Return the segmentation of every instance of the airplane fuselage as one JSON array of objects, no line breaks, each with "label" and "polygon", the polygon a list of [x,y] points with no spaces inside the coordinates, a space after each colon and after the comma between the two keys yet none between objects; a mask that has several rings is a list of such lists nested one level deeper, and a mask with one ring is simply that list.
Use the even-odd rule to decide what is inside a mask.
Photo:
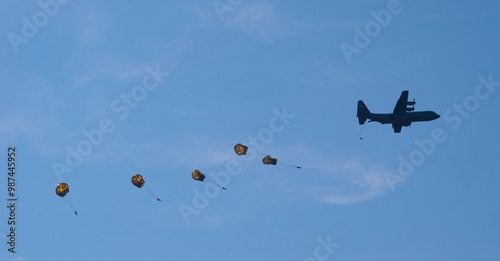
[{"label": "airplane fuselage", "polygon": [[396,124],[404,126],[409,126],[413,122],[430,121],[439,118],[439,115],[432,111],[421,111],[417,112],[411,112],[403,114],[397,115],[391,113],[383,114],[375,113],[371,113],[366,117],[371,121],[379,122],[383,124]]},{"label": "airplane fuselage", "polygon": [[[357,115],[360,126],[365,123],[367,119],[371,121],[379,122],[383,124],[392,124],[395,133],[399,133],[403,126],[410,126],[412,122],[432,121],[440,117],[438,114],[432,111],[425,111],[415,112],[414,109],[415,101],[408,101],[408,91],[403,91],[400,96],[392,113],[383,114],[375,113],[371,113],[366,106],[362,100],[358,101]],[[407,107],[412,106],[414,107]]]}]

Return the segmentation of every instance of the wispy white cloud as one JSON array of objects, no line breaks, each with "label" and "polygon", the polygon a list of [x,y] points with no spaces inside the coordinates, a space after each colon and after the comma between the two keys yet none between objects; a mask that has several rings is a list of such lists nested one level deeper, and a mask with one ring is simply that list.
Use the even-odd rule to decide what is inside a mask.
[{"label": "wispy white cloud", "polygon": [[217,12],[212,5],[207,5],[203,8],[199,6],[189,5],[189,10],[195,14],[198,18],[200,23],[200,27],[210,30],[217,30],[224,29],[236,32],[240,32],[266,41],[273,42],[277,40],[293,34],[293,31],[290,30],[287,22],[282,20],[284,18],[279,15],[277,10],[271,3],[263,2],[244,1],[242,4],[232,7],[230,11],[226,10],[223,14],[224,18],[223,21],[219,20]]},{"label": "wispy white cloud", "polygon": [[272,42],[287,36],[293,34],[291,30],[285,26],[274,6],[269,3],[261,2],[248,2],[237,7],[233,15],[227,17],[227,21],[224,21],[229,28],[262,38],[262,39]]},{"label": "wispy white cloud", "polygon": [[75,45],[73,54],[66,63],[66,67],[71,77],[70,82],[73,88],[87,86],[97,80],[106,79],[121,83],[139,78],[147,64],[136,63],[132,63],[127,59],[126,55],[118,54],[107,46],[110,36],[113,36],[113,29],[114,23],[109,17],[106,10],[102,6],[97,4],[85,8],[77,14],[73,35]]},{"label": "wispy white cloud", "polygon": [[343,21],[335,22],[327,20],[312,21],[298,20],[293,22],[293,27],[300,31],[309,31],[309,32],[313,31],[320,32],[322,31],[331,32],[336,29],[351,29],[357,26],[363,26],[365,22],[361,21]]},{"label": "wispy white cloud", "polygon": [[83,7],[77,15],[76,20],[77,24],[76,33],[76,40],[80,45],[88,47],[97,47],[105,44],[110,34],[109,33],[112,28],[112,21],[108,18],[109,16],[105,11],[102,5],[93,3],[94,4],[87,6],[83,5],[80,7]]},{"label": "wispy white cloud", "polygon": [[99,55],[95,54],[85,55],[77,55],[71,58],[67,63],[68,71],[76,71],[70,80],[72,88],[76,88],[90,86],[95,81],[105,79],[113,82],[122,83],[131,82],[138,79],[144,75],[145,67],[151,64],[143,63],[129,63],[125,57],[119,57],[108,53]]},{"label": "wispy white cloud", "polygon": [[[85,159],[85,162],[111,162],[115,163],[128,162],[139,165],[144,165],[160,167],[185,167],[190,169],[198,168],[202,169],[225,164],[234,156],[232,152],[226,148],[220,143],[212,140],[206,137],[193,136],[180,137],[174,144],[170,138],[166,140],[159,138],[153,141],[148,138],[140,139],[136,139],[127,144],[115,142],[115,138],[106,139],[104,143],[92,153],[89,157]],[[136,153],[140,151],[148,151],[147,155],[140,153]]]},{"label": "wispy white cloud", "polygon": [[306,33],[317,32],[333,32],[331,30],[351,28],[358,25],[363,25],[363,21],[344,21],[334,22],[322,19],[314,21],[306,20],[302,20],[295,15],[288,13],[283,9],[278,8],[272,2],[258,1],[243,1],[240,5],[234,6],[229,9],[224,9],[222,15],[224,19],[221,21],[217,11],[212,5],[197,5],[190,3],[183,4],[186,10],[193,13],[199,20],[199,27],[208,30],[227,30],[235,32],[240,32],[267,42],[273,42]]},{"label": "wispy white cloud", "polygon": [[30,133],[30,132],[35,130],[36,128],[32,124],[31,125],[29,120],[27,120],[22,116],[18,114],[12,114],[4,116],[3,122],[0,126],[0,133],[2,136],[9,135],[19,135],[22,133]]},{"label": "wispy white cloud", "polygon": [[409,16],[415,19],[422,20],[436,21],[441,20],[439,21],[447,20],[451,20],[458,19],[455,17],[442,15],[434,14],[415,14]]},{"label": "wispy white cloud", "polygon": [[351,204],[361,202],[373,198],[382,194],[388,190],[387,184],[381,170],[372,170],[365,167],[358,159],[346,162],[325,163],[318,170],[323,171],[328,174],[334,176],[341,185],[333,185],[329,187],[319,187],[321,193],[317,194],[317,199],[318,201],[330,204]]},{"label": "wispy white cloud", "polygon": [[106,79],[117,82],[122,82],[132,80],[139,76],[143,72],[146,65],[140,64],[131,64],[127,59],[125,55],[118,55],[115,50],[111,50],[107,47],[110,37],[113,37],[113,29],[116,25],[108,13],[103,4],[94,4],[90,5],[82,4],[80,12],[76,13],[74,29],[71,36],[74,40],[74,50],[65,65],[70,77],[70,83],[72,88],[77,88],[90,85],[97,80]]},{"label": "wispy white cloud", "polygon": [[21,89],[13,90],[9,97],[13,98],[7,102],[11,112],[6,112],[0,113],[4,123],[0,127],[0,135],[6,137],[3,141],[9,143],[9,145],[26,143],[35,148],[40,154],[45,155],[51,151],[52,147],[50,146],[56,137],[57,130],[61,127],[58,120],[60,118],[61,112],[67,105],[67,101],[61,97],[61,93],[48,81],[38,74],[27,74],[24,79],[19,80],[19,85],[26,86],[30,86],[29,91]]},{"label": "wispy white cloud", "polygon": [[302,146],[289,151],[300,151],[302,155],[304,171],[311,170],[317,174],[317,178],[313,179],[311,183],[306,185],[302,184],[296,191],[300,191],[299,197],[311,199],[315,201],[330,204],[338,204],[342,205],[358,203],[364,201],[369,200],[383,194],[389,190],[384,174],[385,172],[383,168],[379,166],[370,166],[370,163],[354,157],[351,159],[338,160],[334,155],[325,155],[314,149],[307,146]]},{"label": "wispy white cloud", "polygon": [[212,215],[206,216],[202,216],[201,220],[193,224],[193,226],[198,228],[205,229],[215,228],[220,227],[227,223],[226,219],[220,215],[214,214]]}]

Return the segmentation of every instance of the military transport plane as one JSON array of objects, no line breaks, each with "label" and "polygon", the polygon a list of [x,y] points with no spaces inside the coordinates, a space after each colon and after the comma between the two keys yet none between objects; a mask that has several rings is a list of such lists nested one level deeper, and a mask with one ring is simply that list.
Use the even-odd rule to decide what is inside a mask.
[{"label": "military transport plane", "polygon": [[[400,133],[403,126],[410,126],[412,122],[427,121],[435,120],[441,116],[432,111],[413,112],[414,110],[415,100],[411,101],[408,101],[408,95],[409,91],[403,91],[394,109],[393,113],[383,114],[371,113],[366,106],[362,100],[358,100],[357,115],[360,125],[364,124],[367,119],[369,119],[371,123],[372,121],[379,122],[382,124],[392,124],[395,133]],[[414,107],[407,107],[412,106]]]}]

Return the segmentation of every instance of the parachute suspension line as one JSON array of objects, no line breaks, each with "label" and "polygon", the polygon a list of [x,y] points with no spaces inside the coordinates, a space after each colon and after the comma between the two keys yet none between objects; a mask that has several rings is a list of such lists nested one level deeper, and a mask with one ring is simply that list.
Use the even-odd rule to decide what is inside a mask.
[{"label": "parachute suspension line", "polygon": [[162,202],[161,201],[148,187],[147,190],[151,195],[157,199],[157,201],[158,201]]},{"label": "parachute suspension line", "polygon": [[262,153],[264,152],[258,151],[258,150],[254,148],[255,152],[261,156],[266,156],[269,154]]},{"label": "parachute suspension line", "polygon": [[215,184],[220,188],[224,190],[227,190],[226,187],[223,187],[216,182],[212,182]]},{"label": "parachute suspension line", "polygon": [[278,164],[282,164],[287,166],[292,167],[299,169],[300,169],[303,167],[295,165],[284,162],[279,162],[278,160]]},{"label": "parachute suspension line", "polygon": [[362,136],[361,138],[361,133],[364,128],[368,123],[372,122],[373,121],[369,121],[365,124],[363,124],[359,132],[359,136],[360,140],[363,140]]},{"label": "parachute suspension line", "polygon": [[[249,149],[253,149],[258,155],[266,157],[267,156],[271,156],[268,154],[264,153],[261,151],[257,150],[257,148],[253,147],[248,147]],[[279,163],[277,164],[281,164],[285,165],[299,169],[303,168],[300,166],[298,166],[286,163],[282,162],[284,163]],[[226,189],[225,187],[221,187],[222,189]]]},{"label": "parachute suspension line", "polygon": [[79,215],[78,214],[73,205],[70,199],[68,198],[66,198],[66,201],[68,204],[73,210],[75,214],[75,215]]},{"label": "parachute suspension line", "polygon": [[298,166],[286,163],[282,163],[285,165],[299,169],[303,168],[300,166]]},{"label": "parachute suspension line", "polygon": [[224,190],[227,190],[226,187],[223,187],[216,183],[215,183],[218,187]]}]

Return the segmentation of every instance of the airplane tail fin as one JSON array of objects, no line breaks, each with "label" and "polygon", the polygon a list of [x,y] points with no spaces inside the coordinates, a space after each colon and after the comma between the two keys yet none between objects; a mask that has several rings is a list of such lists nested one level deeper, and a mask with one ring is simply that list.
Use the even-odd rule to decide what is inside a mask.
[{"label": "airplane tail fin", "polygon": [[362,100],[359,100],[358,103],[357,111],[357,115],[359,122],[360,125],[364,124],[370,115],[371,114],[370,112]]}]

